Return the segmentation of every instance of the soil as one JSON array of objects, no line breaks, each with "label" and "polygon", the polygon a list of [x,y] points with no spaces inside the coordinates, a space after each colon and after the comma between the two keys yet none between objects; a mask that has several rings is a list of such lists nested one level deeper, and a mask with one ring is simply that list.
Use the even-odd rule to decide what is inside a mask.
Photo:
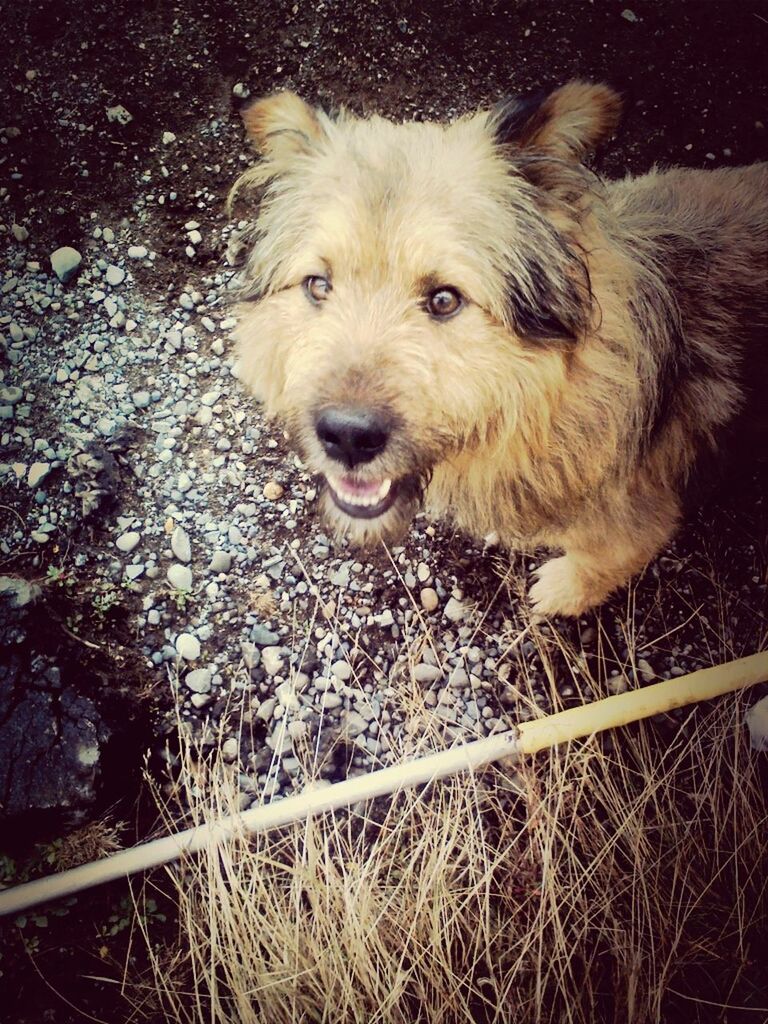
[{"label": "soil", "polygon": [[[0,53],[0,169],[0,218],[6,237],[12,223],[30,223],[38,256],[65,245],[82,248],[94,222],[120,224],[161,257],[153,270],[137,265],[134,276],[159,306],[221,265],[225,196],[249,156],[237,111],[246,98],[289,87],[311,101],[404,119],[448,119],[507,95],[556,86],[574,77],[608,81],[625,97],[625,116],[617,138],[599,157],[597,169],[608,177],[646,170],[654,163],[701,167],[738,165],[768,158],[767,104],[768,3],[763,0],[676,0],[594,0],[417,3],[329,1],[308,5],[252,0],[250,4],[113,0],[62,3],[26,1],[3,12],[6,39]],[[643,624],[652,620],[654,636],[676,631],[680,647],[706,652],[712,662],[765,647],[768,618],[768,465],[758,450],[706,496],[670,549],[649,570],[635,594]],[[127,889],[116,885],[82,898],[67,914],[31,931],[6,927],[0,967],[5,1019],[17,1023],[134,1019],[118,983],[129,950],[126,932],[109,933]],[[128,719],[105,762],[107,782],[90,812],[130,819],[144,835],[152,817],[136,802],[142,757],[168,707],[149,687],[136,644],[133,597],[104,614],[94,614],[93,602],[60,588],[45,606],[45,620],[33,623],[35,657],[55,651],[58,663],[81,671],[87,695],[118,679],[108,728]],[[463,588],[483,607],[500,600],[492,562],[446,529],[437,542]],[[17,820],[5,849],[34,873],[41,849],[68,823],[34,815]],[[22,551],[7,556],[0,571],[44,579],[49,557]],[[28,516],[32,498],[7,489],[0,497],[0,515]],[[618,597],[601,614],[612,635],[620,639],[628,610]],[[205,219],[204,241],[190,257],[179,225]],[[147,171],[176,194],[174,202],[147,204]],[[84,550],[104,546],[98,530],[86,525],[70,539]],[[290,459],[278,434],[270,456],[290,481]],[[130,122],[109,121],[106,111],[120,104],[130,112]],[[558,625],[567,640],[584,634],[585,623]],[[727,639],[713,626],[724,605],[729,622]],[[671,664],[661,643],[655,664],[659,672]],[[382,585],[374,594],[386,605],[393,599]],[[298,524],[299,535],[310,545],[310,525]],[[121,494],[116,511],[130,507],[130,495]]]}]

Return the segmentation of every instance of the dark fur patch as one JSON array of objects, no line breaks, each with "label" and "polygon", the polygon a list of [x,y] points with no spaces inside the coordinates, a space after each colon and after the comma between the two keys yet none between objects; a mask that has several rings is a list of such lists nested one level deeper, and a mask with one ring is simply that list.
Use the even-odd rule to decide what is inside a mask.
[{"label": "dark fur patch", "polygon": [[491,112],[491,124],[496,139],[499,145],[506,145],[513,144],[527,134],[526,127],[530,122],[546,99],[548,94],[541,89],[529,96],[517,96],[505,97],[495,105]]}]

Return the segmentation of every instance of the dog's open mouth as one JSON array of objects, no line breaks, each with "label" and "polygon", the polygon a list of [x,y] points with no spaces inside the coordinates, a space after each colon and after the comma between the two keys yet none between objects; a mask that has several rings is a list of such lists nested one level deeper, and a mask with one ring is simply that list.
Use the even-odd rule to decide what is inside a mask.
[{"label": "dog's open mouth", "polygon": [[329,493],[336,506],[349,516],[358,518],[373,519],[385,513],[394,503],[397,493],[397,482],[389,478],[383,478],[360,480],[348,475],[336,476],[326,476]]}]

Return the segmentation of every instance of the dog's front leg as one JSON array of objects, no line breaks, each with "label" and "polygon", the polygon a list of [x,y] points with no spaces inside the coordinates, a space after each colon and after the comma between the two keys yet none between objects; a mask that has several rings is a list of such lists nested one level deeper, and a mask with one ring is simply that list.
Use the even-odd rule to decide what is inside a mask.
[{"label": "dog's front leg", "polygon": [[530,599],[534,612],[546,616],[560,615],[577,616],[605,601],[614,591],[622,587],[654,557],[674,533],[679,517],[679,501],[672,493],[656,493],[632,507],[628,494],[624,502],[612,502],[611,511],[592,519],[587,527],[575,528],[563,537],[562,543],[565,553],[544,563],[536,572],[537,580],[530,589]]}]

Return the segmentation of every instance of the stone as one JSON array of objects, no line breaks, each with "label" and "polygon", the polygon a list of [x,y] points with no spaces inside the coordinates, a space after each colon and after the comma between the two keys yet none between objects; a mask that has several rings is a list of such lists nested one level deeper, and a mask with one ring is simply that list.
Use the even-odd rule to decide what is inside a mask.
[{"label": "stone", "polygon": [[66,283],[76,276],[81,267],[83,260],[82,255],[75,249],[69,246],[65,246],[57,249],[51,254],[50,259],[52,269],[56,276],[62,283]]},{"label": "stone", "polygon": [[277,500],[282,496],[284,489],[280,484],[273,480],[266,482],[262,492],[264,497],[268,500]]},{"label": "stone", "polygon": [[467,614],[467,610],[463,602],[451,596],[444,609],[444,615],[450,621],[456,623],[463,621]]},{"label": "stone", "polygon": [[252,627],[250,637],[251,641],[261,647],[276,646],[279,642],[279,635],[262,624],[258,623]]},{"label": "stone", "polygon": [[151,395],[149,391],[143,390],[132,393],[131,399],[137,409],[146,409],[150,405],[151,399]]},{"label": "stone", "polygon": [[162,135],[161,140],[163,145],[168,145],[176,141],[176,136],[173,132],[169,131],[164,131]]},{"label": "stone", "polygon": [[12,232],[15,239],[19,242],[24,242],[28,239],[29,235],[27,228],[14,222],[12,225]]},{"label": "stone", "polygon": [[169,582],[174,589],[179,591],[188,592],[192,587],[192,572],[187,566],[177,563],[173,563],[169,568],[167,572],[167,578]]},{"label": "stone", "polygon": [[125,280],[126,272],[121,268],[111,264],[107,269],[105,277],[108,284],[113,287],[119,286]]},{"label": "stone", "polygon": [[180,526],[176,526],[172,533],[170,541],[171,548],[175,557],[181,562],[187,563],[191,561],[191,547],[189,537],[185,530]]},{"label": "stone", "polygon": [[275,695],[280,704],[287,710],[294,711],[298,711],[300,707],[300,703],[293,686],[290,682],[283,682],[275,691]]},{"label": "stone", "polygon": [[3,576],[0,579],[0,594],[8,600],[12,608],[22,608],[38,599],[42,591],[40,586],[19,578]]},{"label": "stone", "polygon": [[230,737],[221,745],[221,754],[225,761],[232,763],[239,757],[240,749],[240,743],[237,737]]},{"label": "stone", "polygon": [[427,587],[422,589],[420,593],[420,602],[425,611],[430,613],[436,610],[439,604],[439,598],[437,592],[432,588]]},{"label": "stone", "polygon": [[338,679],[344,682],[348,680],[352,675],[353,670],[351,666],[348,662],[340,660],[335,662],[331,665],[331,672]]},{"label": "stone", "polygon": [[462,689],[469,685],[469,676],[465,669],[459,666],[453,669],[448,678],[448,686],[454,689]]},{"label": "stone", "polygon": [[211,572],[216,573],[228,573],[231,567],[232,559],[231,553],[216,549],[213,553],[208,567]]},{"label": "stone", "polygon": [[279,674],[283,667],[283,648],[276,646],[267,646],[262,649],[262,662],[265,672],[271,676]]},{"label": "stone", "polygon": [[341,724],[341,733],[347,739],[353,739],[367,730],[368,723],[364,717],[354,710],[349,710],[344,714]]},{"label": "stone", "polygon": [[211,689],[212,674],[210,670],[205,668],[189,671],[184,678],[185,685],[191,690],[196,693],[208,693]]},{"label": "stone", "polygon": [[273,717],[277,702],[277,698],[268,698],[261,703],[255,713],[256,717],[263,721],[267,722]]},{"label": "stone", "polygon": [[127,254],[130,259],[143,259],[148,255],[148,251],[146,247],[142,245],[133,245],[128,247]]},{"label": "stone", "polygon": [[332,710],[340,707],[343,703],[343,698],[338,694],[331,691],[326,691],[322,696],[320,702],[321,707],[325,710]]},{"label": "stone", "polygon": [[27,480],[28,485],[33,488],[39,486],[48,475],[51,469],[50,463],[44,462],[34,462],[29,468]]},{"label": "stone", "polygon": [[415,681],[422,684],[430,684],[440,679],[443,674],[442,670],[437,666],[421,663],[414,667],[413,674]]},{"label": "stone", "polygon": [[199,640],[192,633],[182,633],[177,637],[175,645],[176,650],[179,656],[187,661],[193,661],[200,657],[201,649]]},{"label": "stone", "polygon": [[136,548],[142,538],[139,533],[135,531],[130,531],[119,536],[115,542],[117,549],[126,554],[131,552]]},{"label": "stone", "polygon": [[130,123],[133,119],[133,116],[121,103],[113,106],[106,108],[106,114],[108,122],[116,122],[123,125]]},{"label": "stone", "polygon": [[14,386],[5,386],[0,388],[0,402],[6,403],[10,405],[15,405],[19,403],[23,397],[24,393],[20,387]]}]

